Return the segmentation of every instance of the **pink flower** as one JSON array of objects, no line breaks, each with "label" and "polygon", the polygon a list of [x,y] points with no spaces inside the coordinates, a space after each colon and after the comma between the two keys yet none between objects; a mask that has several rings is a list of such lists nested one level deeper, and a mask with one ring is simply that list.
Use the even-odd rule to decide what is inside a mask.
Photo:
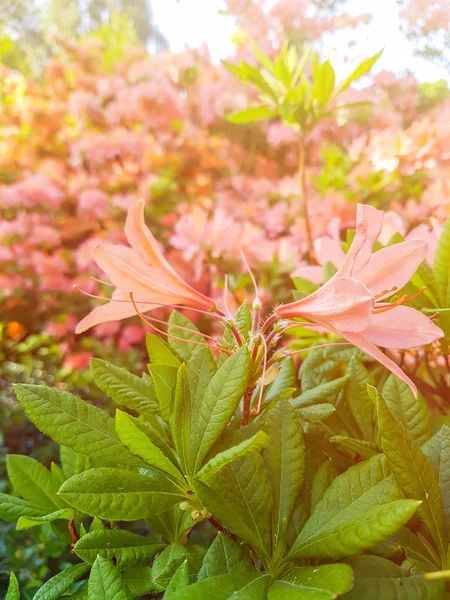
[{"label": "pink flower", "polygon": [[124,319],[136,314],[130,295],[130,291],[138,307],[145,312],[162,305],[181,305],[211,312],[215,307],[213,300],[198,292],[189,285],[180,277],[166,260],[160,250],[156,241],[144,223],[144,200],[134,202],[130,207],[125,227],[125,233],[132,248],[108,244],[97,246],[94,251],[94,258],[98,265],[107,275],[116,288],[109,303],[96,308],[77,325],[76,333],[80,333],[99,323]]},{"label": "pink flower", "polygon": [[388,358],[377,346],[394,349],[405,349],[428,344],[442,337],[443,333],[431,320],[420,312],[404,305],[407,298],[403,296],[396,302],[390,304],[383,301],[405,285],[427,255],[427,244],[419,240],[410,240],[384,248],[372,254],[372,248],[381,232],[384,214],[371,206],[358,205],[355,237],[342,265],[334,277],[318,290],[305,298],[289,304],[280,306],[276,311],[277,316],[283,319],[302,318],[319,324],[348,341],[379,362],[408,384],[416,395],[416,386],[395,362]]},{"label": "pink flower", "polygon": [[421,240],[426,242],[428,246],[428,250],[426,260],[431,267],[434,265],[434,261],[437,244],[443,229],[443,227],[439,222],[434,219],[431,219],[431,228],[429,228],[423,224],[417,226],[406,235],[406,240]]}]

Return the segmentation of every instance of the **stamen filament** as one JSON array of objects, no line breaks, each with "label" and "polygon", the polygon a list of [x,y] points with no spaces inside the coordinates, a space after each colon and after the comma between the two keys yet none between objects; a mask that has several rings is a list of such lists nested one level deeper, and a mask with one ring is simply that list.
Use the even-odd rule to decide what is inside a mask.
[{"label": "stamen filament", "polygon": [[259,395],[258,402],[256,409],[252,409],[251,412],[253,415],[257,415],[260,413],[261,409],[264,391],[264,384],[266,372],[267,364],[267,360],[268,350],[266,341],[263,335],[259,335],[262,341],[264,346],[264,350],[263,367],[261,378],[260,389]]},{"label": "stamen filament", "polygon": [[192,340],[187,340],[173,335],[158,328],[149,321],[139,310],[134,300],[133,293],[134,292],[130,292],[130,298],[137,315],[138,315],[140,319],[152,329],[158,333],[172,339],[179,341],[185,342],[204,347],[210,348],[214,348],[224,352],[231,356],[232,352],[222,347],[217,345],[213,345],[213,346]]}]

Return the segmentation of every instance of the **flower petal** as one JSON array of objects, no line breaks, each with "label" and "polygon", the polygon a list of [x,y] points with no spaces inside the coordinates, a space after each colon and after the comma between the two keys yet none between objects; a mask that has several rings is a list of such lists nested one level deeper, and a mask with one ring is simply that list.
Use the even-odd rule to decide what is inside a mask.
[{"label": "flower petal", "polygon": [[412,381],[394,361],[389,358],[376,346],[364,337],[364,334],[358,333],[345,333],[342,337],[384,366],[390,371],[406,383],[412,390],[417,399],[417,389],[415,385]]},{"label": "flower petal", "polygon": [[138,200],[131,204],[128,211],[125,227],[125,232],[128,242],[138,255],[144,260],[154,264],[160,264],[172,272],[175,273],[170,265],[164,257],[160,249],[156,240],[145,224],[144,215],[145,200]]},{"label": "flower petal", "polygon": [[[371,257],[367,265],[361,270],[354,273],[354,277],[363,282],[370,290],[374,296],[381,294],[384,290],[390,290],[395,286],[400,290],[410,279],[427,255],[427,246],[426,242],[419,240],[412,240],[399,243],[382,249],[374,253]],[[383,295],[384,298],[390,296],[393,292]]]},{"label": "flower petal", "polygon": [[347,277],[352,276],[354,272],[363,268],[368,262],[370,258],[373,246],[381,231],[384,217],[383,212],[370,206],[366,205],[358,204],[357,207],[356,233],[342,266],[338,273],[339,276]]},{"label": "flower petal", "polygon": [[124,297],[123,293],[118,290],[115,290],[111,301],[104,305],[95,308],[77,324],[75,331],[76,334],[80,334],[94,326],[101,323],[119,320],[131,317],[136,315],[136,311],[131,302],[123,302]]},{"label": "flower petal", "polygon": [[363,333],[364,337],[369,341],[379,346],[395,349],[403,349],[412,348],[428,344],[444,336],[441,329],[434,324],[431,320],[418,310],[405,306],[398,306],[385,312],[373,315],[370,325]]},{"label": "flower petal", "polygon": [[349,331],[356,332],[362,331],[368,327],[372,315],[373,305],[373,299],[368,289],[358,281],[350,278],[341,277],[332,279],[315,292],[305,298],[289,304],[280,306],[276,311],[280,318],[305,318],[337,332]]},{"label": "flower petal", "polygon": [[298,267],[295,271],[291,273],[291,277],[299,277],[310,281],[317,284],[323,284],[323,270],[322,266],[310,265],[306,266]]}]

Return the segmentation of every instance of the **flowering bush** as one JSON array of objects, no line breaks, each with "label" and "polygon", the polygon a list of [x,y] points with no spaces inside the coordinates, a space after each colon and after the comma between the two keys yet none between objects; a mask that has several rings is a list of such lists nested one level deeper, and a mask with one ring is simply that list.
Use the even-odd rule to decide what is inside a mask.
[{"label": "flowering bush", "polygon": [[[34,600],[65,598],[119,600],[163,593],[165,598],[338,598],[445,598],[449,563],[447,447],[450,374],[450,240],[446,89],[423,88],[410,76],[401,79],[383,71],[364,87],[352,83],[369,74],[380,53],[356,63],[339,79],[332,63],[304,45],[338,28],[356,26],[367,18],[344,18],[323,9],[327,2],[279,2],[269,10],[263,2],[227,2],[239,23],[235,56],[218,67],[204,51],[149,58],[142,49],[105,53],[98,39],[79,44],[61,42],[63,56],[50,62],[40,84],[3,67],[0,109],[0,280],[3,306],[0,351],[3,363],[0,413],[7,432],[9,482],[0,487],[0,517],[40,540],[49,535],[48,554],[59,559],[50,569],[35,561],[46,581],[35,593]],[[29,455],[36,446],[16,440],[19,410],[11,401],[11,380],[16,380],[16,397],[30,421],[60,446],[60,462],[49,469]],[[40,585],[19,567],[20,586],[26,597]],[[20,599],[18,579],[11,573],[7,599]],[[42,461],[48,463],[54,447],[44,446]]]},{"label": "flowering bush", "polygon": [[[17,454],[7,456],[8,475],[17,495],[0,495],[0,515],[24,530],[51,522],[68,541],[80,560],[46,582],[34,597],[135,598],[150,592],[163,592],[168,599],[249,597],[274,599],[292,597],[373,597],[374,581],[379,598],[404,587],[408,598],[444,598],[449,540],[445,515],[447,484],[445,460],[450,431],[445,424],[433,435],[433,417],[414,380],[376,345],[395,350],[434,344],[445,333],[418,309],[404,305],[419,296],[393,298],[408,282],[427,255],[427,244],[418,240],[404,241],[372,252],[383,226],[384,214],[373,207],[358,205],[356,231],[339,271],[318,290],[294,302],[279,305],[266,316],[256,287],[251,310],[246,301],[233,316],[224,298],[223,307],[188,285],[165,259],[143,219],[143,201],[130,206],[125,230],[130,246],[98,247],[94,258],[116,288],[108,305],[94,309],[78,326],[80,331],[107,321],[128,318],[133,310],[150,326],[161,320],[143,315],[162,305],[186,307],[220,323],[223,335],[206,335],[178,311],[169,317],[168,342],[148,333],[149,375],[139,377],[105,361],[94,358],[90,366],[97,385],[121,406],[114,417],[65,391],[28,384],[16,384],[17,399],[34,425],[61,445],[61,468],[53,463],[50,471],[32,458]],[[288,330],[318,326],[346,340],[312,347],[297,373],[295,357],[305,351],[286,348],[281,341]],[[120,523],[144,520],[149,527],[145,535],[131,531]],[[438,289],[447,288],[448,279],[437,265],[434,273]],[[450,253],[447,240],[437,247],[436,265]],[[18,581],[12,573],[7,596],[19,598]],[[392,372],[381,370],[367,359],[372,358]],[[399,550],[405,559],[400,567],[395,561]],[[194,544],[196,533],[202,532],[202,543]]]}]

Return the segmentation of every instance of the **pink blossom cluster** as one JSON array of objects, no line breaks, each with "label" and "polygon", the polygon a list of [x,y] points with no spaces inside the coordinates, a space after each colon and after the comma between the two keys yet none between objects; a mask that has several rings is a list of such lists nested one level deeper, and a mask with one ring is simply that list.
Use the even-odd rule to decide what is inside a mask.
[{"label": "pink blossom cluster", "polygon": [[[319,266],[307,265],[305,224],[299,212],[298,141],[296,132],[275,119],[241,127],[226,122],[225,115],[255,103],[254,93],[221,65],[213,63],[206,49],[149,58],[141,48],[129,53],[110,73],[102,70],[101,49],[96,43],[67,44],[65,59],[51,61],[40,84],[0,66],[3,100],[0,106],[0,278],[3,319],[22,322],[29,329],[37,326],[62,340],[78,357],[80,340],[73,335],[73,324],[87,312],[92,300],[73,291],[73,283],[89,293],[109,297],[108,288],[90,276],[101,273],[92,260],[95,248],[101,243],[123,244],[125,214],[137,199],[145,200],[147,221],[183,279],[213,300],[221,294],[225,274],[242,272],[241,249],[262,282],[268,298],[279,281],[289,282],[291,273],[321,280],[321,266],[329,262],[340,269],[344,257],[339,243],[344,230],[355,226],[356,202],[371,203],[389,211],[379,239],[385,244],[396,231],[410,240],[421,239],[429,242],[428,262],[432,263],[436,242],[443,220],[450,214],[450,150],[449,101],[422,112],[418,84],[410,75],[404,79],[383,71],[367,88],[345,92],[341,102],[372,101],[372,108],[362,112],[342,111],[325,119],[307,140],[306,159],[311,224]],[[246,36],[237,39],[236,56],[250,58],[248,41],[253,37],[270,55],[294,32],[303,32],[308,39],[319,39],[324,32],[358,24],[353,18],[312,15],[305,0],[280,1],[269,9],[259,1],[227,0]],[[107,344],[114,340],[122,351],[142,342],[142,331],[130,322],[98,325],[94,333]],[[324,148],[337,148],[345,166],[324,157]],[[239,300],[239,290],[234,288],[230,302]]]}]

